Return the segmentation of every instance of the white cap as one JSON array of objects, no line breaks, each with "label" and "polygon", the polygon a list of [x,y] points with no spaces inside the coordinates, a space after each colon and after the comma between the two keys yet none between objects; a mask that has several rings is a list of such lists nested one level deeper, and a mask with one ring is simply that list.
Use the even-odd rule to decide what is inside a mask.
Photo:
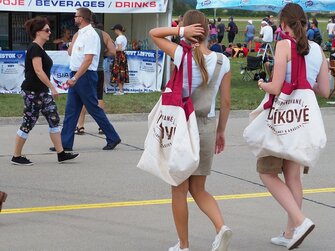
[{"label": "white cap", "polygon": [[263,20],[261,23],[262,24],[268,25],[268,23],[267,22]]},{"label": "white cap", "polygon": [[252,20],[248,20],[248,23],[251,24],[254,22]]}]

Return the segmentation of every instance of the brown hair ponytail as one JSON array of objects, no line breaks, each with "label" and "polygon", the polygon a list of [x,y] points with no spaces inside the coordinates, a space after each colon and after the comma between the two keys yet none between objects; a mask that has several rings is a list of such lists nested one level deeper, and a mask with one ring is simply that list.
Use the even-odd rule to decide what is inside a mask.
[{"label": "brown hair ponytail", "polygon": [[297,45],[297,50],[298,54],[303,55],[303,56],[308,54],[309,52],[309,45],[308,40],[306,35],[306,31],[307,19],[305,14],[303,10],[300,5],[292,3],[290,3],[285,5],[280,14],[280,23],[284,22],[287,25],[292,29]]},{"label": "brown hair ponytail", "polygon": [[193,55],[194,59],[198,66],[199,66],[202,78],[202,84],[206,86],[208,82],[208,74],[207,69],[205,64],[205,60],[203,54],[198,46],[194,49],[194,53]]},{"label": "brown hair ponytail", "polygon": [[303,55],[303,56],[308,54],[309,52],[309,47],[308,38],[307,40],[305,25],[307,24],[303,25],[300,21],[297,21],[295,26],[294,27],[293,31],[296,36],[297,48],[298,54]]}]

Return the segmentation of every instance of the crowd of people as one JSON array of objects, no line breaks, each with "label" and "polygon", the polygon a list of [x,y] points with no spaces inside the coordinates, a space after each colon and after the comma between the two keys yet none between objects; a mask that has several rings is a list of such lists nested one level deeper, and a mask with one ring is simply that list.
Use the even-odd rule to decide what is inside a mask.
[{"label": "crowd of people", "polygon": [[[195,107],[200,135],[200,163],[198,169],[180,185],[171,187],[172,199],[172,211],[179,241],[168,251],[189,251],[187,193],[191,194],[198,206],[210,218],[216,232],[211,251],[227,251],[232,237],[232,231],[226,224],[218,204],[205,187],[207,178],[210,174],[214,154],[220,154],[225,148],[225,132],[230,109],[230,90],[232,74],[228,57],[246,56],[252,49],[250,43],[254,40],[263,43],[271,43],[277,30],[272,15],[261,21],[262,28],[257,38],[252,20],[248,20],[245,30],[245,44],[238,43],[234,47],[233,42],[238,29],[231,16],[227,27],[218,18],[218,23],[209,21],[201,11],[189,10],[171,27],[160,27],[152,29],[149,34],[154,44],[172,58],[176,69],[183,63],[185,69],[187,62],[183,60],[183,48],[179,43],[182,38],[193,48],[192,65],[192,86],[190,94],[187,77],[183,82],[183,97],[190,95],[194,101],[202,104],[201,110]],[[59,94],[50,82],[50,70],[53,62],[44,51],[43,46],[49,38],[51,33],[48,20],[43,17],[36,17],[26,22],[26,30],[33,40],[27,50],[25,77],[22,87],[22,94],[25,103],[23,121],[17,133],[14,153],[11,162],[17,165],[32,165],[33,163],[22,155],[22,148],[37,120],[40,112],[45,116],[49,124],[50,137],[55,146],[50,149],[56,151],[59,163],[77,158],[79,154],[72,152],[74,143],[75,131],[83,105],[105,134],[107,143],[103,150],[113,150],[122,140],[106,116],[99,102],[102,98],[99,94],[99,66],[104,55],[115,54],[116,60],[112,73],[118,84],[121,93],[123,84],[127,79],[127,71],[124,51],[127,41],[123,34],[124,28],[119,24],[114,25],[112,29],[118,36],[114,44],[108,34],[91,26],[92,12],[87,8],[78,8],[73,19],[80,30],[73,36],[72,42],[69,46],[71,77],[67,82],[69,89],[62,130],[59,126],[60,121],[55,100]],[[292,39],[277,39],[272,82],[258,81],[259,88],[270,94],[278,95],[285,79],[290,79],[291,43],[297,43],[297,53],[305,58],[308,81],[316,94],[326,97],[329,95],[328,70],[326,59],[316,42],[308,41],[306,27],[308,23],[305,14],[299,5],[290,3],[283,8],[279,17],[280,29]],[[312,231],[315,224],[302,213],[302,187],[300,175],[300,164],[290,160],[269,156],[258,159],[257,170],[263,183],[287,213],[288,217],[284,233],[271,239],[272,244],[286,247],[290,250],[300,246],[305,237]],[[216,123],[216,98],[218,94],[221,100],[218,114],[218,123]],[[229,45],[224,51],[221,44],[227,31]],[[6,193],[0,191],[0,210],[7,197]],[[284,181],[279,177],[278,173],[284,173]],[[317,23],[313,20],[312,24],[317,28]],[[333,33],[328,36],[334,38]],[[172,41],[167,37],[173,37]]]},{"label": "crowd of people", "polygon": [[[208,48],[212,51],[219,52],[230,58],[243,57],[248,56],[250,52],[256,52],[265,47],[267,43],[271,44],[272,48],[275,48],[277,42],[281,40],[282,29],[280,24],[277,26],[273,15],[268,15],[259,22],[259,28],[252,19],[248,20],[243,30],[244,37],[241,41],[241,35],[239,41],[235,43],[234,42],[239,30],[232,16],[228,18],[228,24],[226,25],[221,17],[211,20],[208,19],[209,27]],[[312,20],[307,19],[306,32],[307,40],[315,42],[321,46],[322,45],[323,50],[331,51],[331,58],[335,60],[335,17],[331,16],[329,19],[326,30],[328,36],[325,40],[322,35],[322,31],[318,27],[318,22],[316,18],[312,18]],[[273,56],[270,51],[266,51],[263,61],[265,71],[267,75],[267,79],[269,79],[271,75],[271,71],[273,67]],[[177,28],[181,15],[178,20],[174,21],[172,26]],[[257,35],[256,30],[260,30]],[[226,33],[227,39],[224,39]]]}]

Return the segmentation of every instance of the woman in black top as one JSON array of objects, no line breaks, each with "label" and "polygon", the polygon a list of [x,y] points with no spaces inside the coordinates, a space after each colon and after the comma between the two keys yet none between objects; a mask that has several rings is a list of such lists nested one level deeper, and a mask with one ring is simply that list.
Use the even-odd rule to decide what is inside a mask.
[{"label": "woman in black top", "polygon": [[[51,32],[47,18],[43,17],[36,17],[25,22],[25,28],[27,32],[34,41],[28,46],[25,61],[25,79],[21,86],[24,103],[24,112],[23,121],[20,128],[17,132],[14,154],[11,161],[14,165],[31,165],[34,163],[22,155],[22,150],[29,133],[37,122],[40,112],[44,115],[49,125],[49,129],[50,137],[55,147],[58,154],[58,161],[61,162],[76,158],[78,154],[64,152],[61,141],[59,123],[60,119],[57,111],[57,107],[53,97],[58,98],[58,92],[50,81],[50,71],[53,64],[52,60],[43,49],[44,44],[49,40]],[[51,91],[51,96],[49,93],[49,88]]]}]

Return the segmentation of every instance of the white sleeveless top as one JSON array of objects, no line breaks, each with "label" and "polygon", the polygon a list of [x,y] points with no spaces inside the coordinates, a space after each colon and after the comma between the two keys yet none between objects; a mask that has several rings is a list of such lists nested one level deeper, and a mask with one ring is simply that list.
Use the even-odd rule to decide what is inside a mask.
[{"label": "white sleeveless top", "polygon": [[[322,57],[320,46],[316,43],[312,41],[309,41],[310,49],[309,54],[305,55],[306,71],[307,75],[306,77],[309,83],[311,84],[312,88],[314,87],[318,74],[319,74],[322,63],[323,58]],[[291,61],[289,61],[287,65],[286,71],[286,75],[285,80],[289,83],[291,80]],[[290,40],[286,40],[289,44],[291,47],[291,42]]]},{"label": "white sleeveless top", "polygon": [[[222,79],[225,74],[230,71],[230,62],[228,58],[223,54],[223,61],[217,81],[215,84],[214,91],[212,98],[212,104],[210,112],[207,117],[215,117],[215,108],[216,96],[219,88],[221,84]],[[199,67],[195,61],[192,56],[192,88],[191,92],[201,85],[202,79],[201,73]],[[204,55],[207,70],[209,77],[209,82],[213,76],[217,60],[217,56],[215,52],[213,52],[208,55]],[[189,96],[188,84],[187,69],[187,56],[184,60],[183,73],[184,77],[183,82],[183,97]],[[178,45],[174,55],[174,64],[179,68],[182,58],[183,50],[182,46]]]}]

